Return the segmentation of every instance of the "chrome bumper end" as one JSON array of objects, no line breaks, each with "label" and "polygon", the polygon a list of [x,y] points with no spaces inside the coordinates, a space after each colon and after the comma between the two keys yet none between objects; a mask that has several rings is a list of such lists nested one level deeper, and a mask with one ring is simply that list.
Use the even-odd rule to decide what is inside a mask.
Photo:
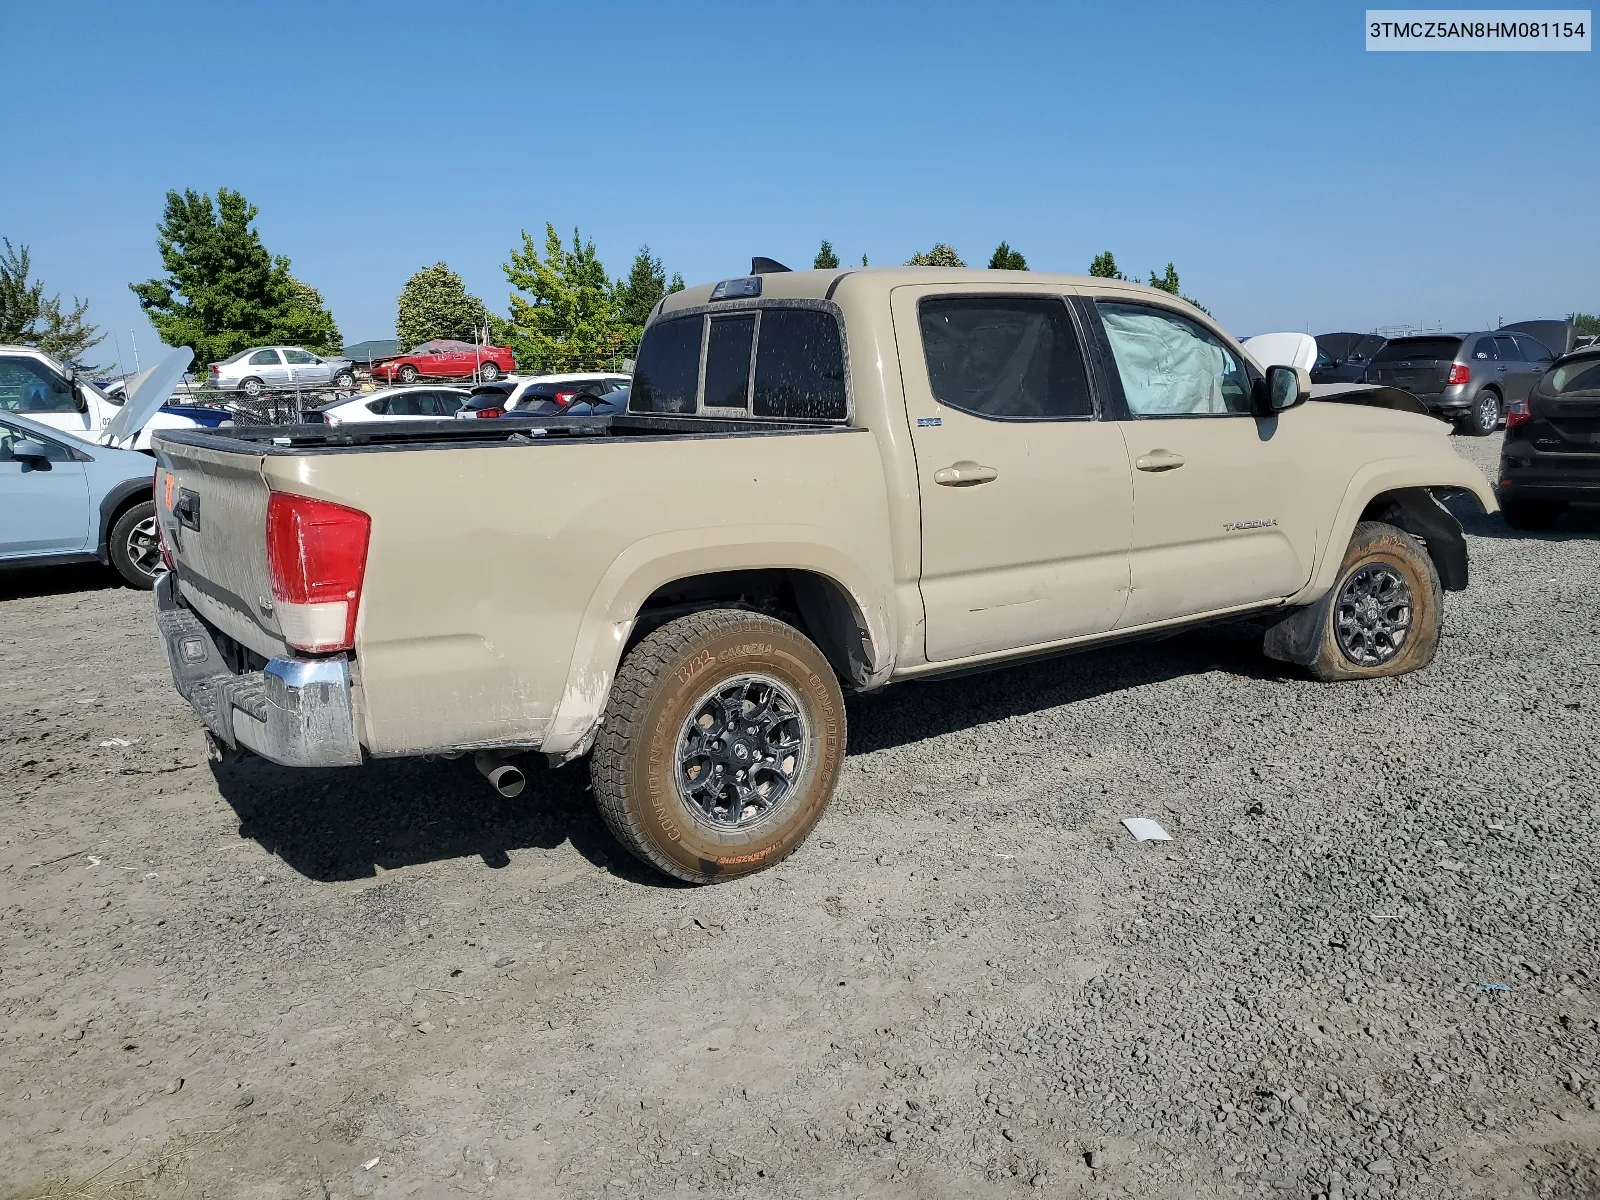
[{"label": "chrome bumper end", "polygon": [[287,766],[318,767],[360,765],[362,753],[354,722],[348,661],[343,655],[316,659],[272,658],[261,671],[236,674],[229,668],[209,627],[177,599],[174,575],[162,571],[153,587],[157,625],[177,690],[192,705],[210,731],[231,748],[245,748],[269,760]]}]

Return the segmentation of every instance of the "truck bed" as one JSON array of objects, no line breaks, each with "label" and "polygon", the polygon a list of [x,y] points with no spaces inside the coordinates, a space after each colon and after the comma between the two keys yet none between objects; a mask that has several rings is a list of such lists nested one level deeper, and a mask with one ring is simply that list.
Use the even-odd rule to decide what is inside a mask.
[{"label": "truck bed", "polygon": [[[285,638],[270,576],[265,519],[273,493],[289,493],[356,509],[371,518],[353,651],[347,656],[354,727],[367,754],[389,756],[486,746],[539,748],[561,753],[593,725],[641,603],[670,581],[731,569],[805,569],[834,578],[859,578],[866,564],[883,573],[890,561],[887,492],[877,440],[863,427],[771,421],[627,416],[375,423],[369,427],[305,425],[160,432],[156,438],[158,518],[174,563],[175,600],[213,633],[220,658],[272,674],[274,662],[305,659]],[[869,590],[887,594],[887,578]]]},{"label": "truck bed", "polygon": [[425,450],[483,445],[527,445],[534,442],[597,438],[617,441],[765,436],[804,433],[835,433],[847,430],[844,426],[762,419],[728,419],[623,414],[603,416],[513,416],[474,420],[430,420],[352,423],[335,427],[318,424],[244,426],[199,430],[160,430],[160,436],[169,443],[240,453],[280,456],[360,451]]}]

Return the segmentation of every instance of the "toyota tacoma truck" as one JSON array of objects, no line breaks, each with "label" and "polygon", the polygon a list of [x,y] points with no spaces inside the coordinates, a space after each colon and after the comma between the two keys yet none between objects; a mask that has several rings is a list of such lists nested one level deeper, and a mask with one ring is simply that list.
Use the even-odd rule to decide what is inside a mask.
[{"label": "toyota tacoma truck", "polygon": [[611,832],[640,859],[684,881],[721,881],[776,864],[799,846],[829,803],[847,746],[845,694],[1229,620],[1259,620],[1267,654],[1330,681],[1400,675],[1428,665],[1440,639],[1444,592],[1468,585],[1465,538],[1439,497],[1462,492],[1492,510],[1489,482],[1451,448],[1447,430],[1394,389],[1363,388],[1338,403],[1313,400],[1304,370],[1258,363],[1204,313],[1161,291],[1120,281],[1017,272],[920,268],[789,272],[763,259],[764,270],[666,296],[646,326],[626,413],[336,429],[296,426],[157,433],[156,507],[170,569],[155,588],[157,617],[174,679],[222,752],[250,751],[290,767],[356,766],[373,757],[471,754],[508,795],[521,786],[511,755],[537,750],[558,763],[588,754],[594,794]]}]

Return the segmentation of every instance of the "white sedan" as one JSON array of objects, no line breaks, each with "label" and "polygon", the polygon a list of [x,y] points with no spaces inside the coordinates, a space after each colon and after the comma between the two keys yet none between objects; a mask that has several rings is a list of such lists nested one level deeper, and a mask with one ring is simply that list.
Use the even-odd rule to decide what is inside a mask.
[{"label": "white sedan", "polygon": [[471,393],[466,389],[436,386],[419,386],[388,389],[350,397],[308,412],[307,419],[335,426],[349,423],[438,419],[452,419]]}]

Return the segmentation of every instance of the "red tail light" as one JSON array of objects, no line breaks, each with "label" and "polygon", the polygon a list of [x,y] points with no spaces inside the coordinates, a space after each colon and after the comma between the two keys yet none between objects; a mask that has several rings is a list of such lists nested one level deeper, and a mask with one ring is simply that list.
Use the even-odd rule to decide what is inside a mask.
[{"label": "red tail light", "polygon": [[344,506],[288,493],[273,492],[268,501],[266,536],[268,564],[275,609],[285,641],[300,650],[316,653],[353,649],[372,521],[367,514]]},{"label": "red tail light", "polygon": [[1464,364],[1452,364],[1447,381],[1447,386],[1461,385],[1469,382],[1470,376],[1469,368]]},{"label": "red tail light", "polygon": [[[175,563],[166,542],[161,517],[164,499],[163,477],[165,472],[158,466],[153,476],[153,503],[156,510],[156,526],[160,556],[167,570],[176,571]],[[171,476],[166,474],[165,490],[172,487]],[[170,504],[165,506],[170,510]]]},{"label": "red tail light", "polygon": [[553,398],[558,405],[565,406],[571,403],[578,393],[573,391],[567,392],[556,392]]},{"label": "red tail light", "polygon": [[1518,400],[1514,400],[1508,405],[1505,424],[1508,431],[1524,424],[1531,419],[1530,398],[1525,398]]},{"label": "red tail light", "polygon": [[492,407],[478,410],[476,415],[480,418],[497,418],[503,416],[506,410],[500,407]]},{"label": "red tail light", "polygon": [[214,363],[209,365],[209,373],[214,375],[220,373],[219,365]]}]

